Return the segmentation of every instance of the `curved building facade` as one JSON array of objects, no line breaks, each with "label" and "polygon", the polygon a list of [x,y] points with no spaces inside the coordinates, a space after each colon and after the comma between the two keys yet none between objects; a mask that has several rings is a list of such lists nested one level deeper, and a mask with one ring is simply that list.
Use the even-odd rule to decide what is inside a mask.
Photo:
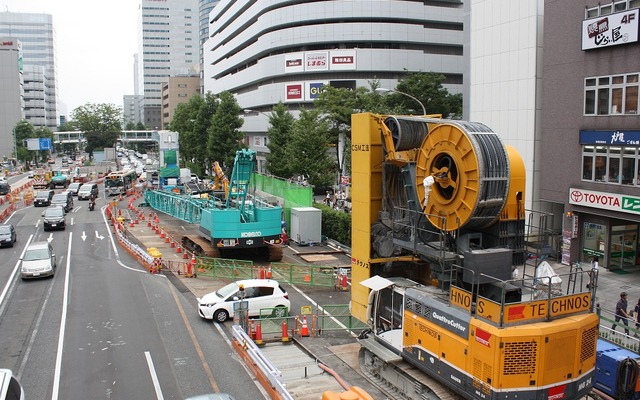
[{"label": "curved building facade", "polygon": [[300,1],[273,0],[266,1],[236,0],[221,0],[210,13],[209,38],[204,44],[204,92],[219,93],[226,90],[234,93],[241,108],[258,111],[247,115],[243,129],[249,133],[249,145],[259,153],[266,150],[266,135],[268,112],[281,100],[294,112],[303,105],[310,106],[323,84],[347,88],[368,87],[371,80],[378,80],[382,87],[394,89],[398,78],[407,72],[437,72],[445,75],[444,87],[452,93],[462,93],[465,64],[463,53],[463,3],[459,1]]}]

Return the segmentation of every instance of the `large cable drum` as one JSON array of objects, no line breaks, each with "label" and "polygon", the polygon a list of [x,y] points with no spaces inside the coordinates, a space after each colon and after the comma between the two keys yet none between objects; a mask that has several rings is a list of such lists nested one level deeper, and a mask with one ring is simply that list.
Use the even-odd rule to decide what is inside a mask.
[{"label": "large cable drum", "polygon": [[506,148],[496,133],[482,123],[438,119],[422,117],[388,116],[385,120],[385,125],[389,128],[396,151],[418,149],[416,160],[416,191],[422,205],[426,196],[423,182],[426,176],[434,176],[435,182],[430,188],[428,200],[423,209],[427,217],[434,226],[447,231],[452,231],[459,228],[476,229],[484,228],[494,223],[500,215],[506,204],[509,189],[510,175],[509,159]]},{"label": "large cable drum", "polygon": [[492,225],[497,219],[505,206],[509,189],[509,158],[505,147],[500,138],[484,124],[458,121],[444,121],[439,124],[430,124],[431,129],[422,142],[416,161],[417,194],[424,205],[425,193],[423,182],[425,177],[432,175],[435,179],[428,196],[428,202],[423,210],[434,226],[447,231],[451,231],[459,228],[478,229]]}]

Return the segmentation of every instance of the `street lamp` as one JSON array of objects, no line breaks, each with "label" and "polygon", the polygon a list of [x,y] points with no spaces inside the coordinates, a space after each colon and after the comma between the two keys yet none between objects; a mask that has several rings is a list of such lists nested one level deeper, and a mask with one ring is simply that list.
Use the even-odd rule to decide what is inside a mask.
[{"label": "street lamp", "polygon": [[249,114],[256,113],[261,114],[267,117],[268,119],[271,116],[263,112],[255,110],[249,109],[243,109],[244,113],[248,115]]},{"label": "street lamp", "polygon": [[419,103],[422,108],[423,114],[421,115],[426,115],[426,111],[425,107],[422,102],[415,97],[409,94],[395,90],[383,88],[376,88],[375,91],[377,93],[389,93],[389,92],[393,93],[397,93],[408,97]]}]

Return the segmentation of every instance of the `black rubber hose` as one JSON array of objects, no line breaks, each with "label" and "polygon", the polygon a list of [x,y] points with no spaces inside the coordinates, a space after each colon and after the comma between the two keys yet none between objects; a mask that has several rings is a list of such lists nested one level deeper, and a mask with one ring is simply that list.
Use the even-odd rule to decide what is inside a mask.
[{"label": "black rubber hose", "polygon": [[637,362],[633,359],[627,358],[620,363],[617,372],[616,393],[618,399],[623,400],[632,399],[635,394],[635,390],[640,370]]}]

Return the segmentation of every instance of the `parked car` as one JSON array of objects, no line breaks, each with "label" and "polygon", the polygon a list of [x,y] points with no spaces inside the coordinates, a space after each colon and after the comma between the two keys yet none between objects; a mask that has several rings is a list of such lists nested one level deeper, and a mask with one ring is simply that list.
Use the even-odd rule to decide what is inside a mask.
[{"label": "parked car", "polygon": [[40,242],[34,242],[28,246],[21,260],[21,275],[22,279],[49,276],[54,276],[56,265],[56,257],[51,244],[45,240]]},{"label": "parked car", "polygon": [[47,206],[51,205],[51,201],[56,191],[52,190],[41,190],[43,191],[38,191],[35,197],[34,198],[34,207]]},{"label": "parked car", "polygon": [[81,182],[73,182],[68,186],[67,191],[71,192],[73,196],[77,196],[78,194],[78,192],[82,184]]},{"label": "parked car", "polygon": [[198,299],[198,311],[200,316],[205,319],[212,319],[218,322],[223,322],[234,316],[234,305],[243,299],[248,302],[248,312],[249,316],[255,316],[264,315],[266,311],[271,315],[278,317],[286,316],[290,307],[290,302],[288,298],[288,293],[280,285],[277,281],[268,279],[250,279],[233,282],[212,293],[207,294],[203,297]]},{"label": "parked car", "polygon": [[11,370],[2,368],[4,369],[0,369],[0,400],[24,400],[24,389]]},{"label": "parked car", "polygon": [[9,183],[5,182],[1,182],[3,183],[0,183],[0,195],[6,195],[10,193],[11,192],[11,188]]},{"label": "parked car", "polygon": [[81,200],[88,200],[91,196],[93,193],[97,198],[99,194],[98,185],[95,183],[86,183],[82,185],[78,191],[78,199]]},{"label": "parked car", "polygon": [[233,399],[235,398],[228,394],[224,393],[209,393],[211,394],[206,394],[198,395],[186,398],[185,400],[235,400]]},{"label": "parked car", "polygon": [[43,222],[44,231],[55,229],[65,230],[66,226],[66,221],[64,208],[60,206],[50,206],[41,214],[44,219],[44,224]]},{"label": "parked car", "polygon": [[12,224],[5,224],[0,226],[0,247],[13,247],[14,243],[17,241],[17,237],[16,232]]},{"label": "parked car", "polygon": [[57,205],[62,207],[66,213],[73,209],[73,197],[72,193],[68,191],[63,191],[65,192],[59,193],[54,195],[51,201],[51,206]]}]

